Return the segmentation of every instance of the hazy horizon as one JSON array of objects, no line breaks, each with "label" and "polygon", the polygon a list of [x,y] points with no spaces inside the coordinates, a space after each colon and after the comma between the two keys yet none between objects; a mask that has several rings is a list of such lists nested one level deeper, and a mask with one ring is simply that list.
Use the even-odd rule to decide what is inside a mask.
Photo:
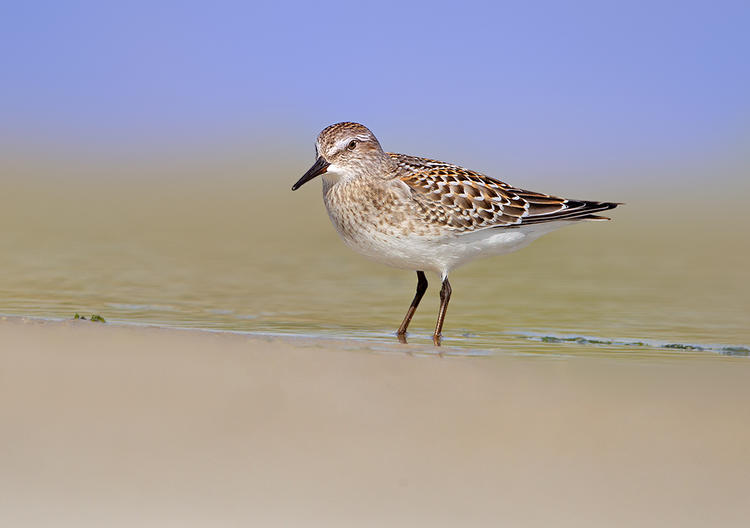
[{"label": "hazy horizon", "polygon": [[740,2],[652,2],[613,6],[592,2],[501,5],[468,2],[459,10],[424,4],[379,4],[379,10],[353,3],[301,4],[278,6],[222,2],[210,5],[135,2],[125,7],[86,2],[7,5],[3,10],[4,87],[0,105],[0,152],[5,180],[13,166],[31,172],[33,165],[65,165],[65,172],[110,165],[117,178],[130,178],[122,168],[144,166],[232,165],[250,161],[307,163],[315,137],[322,127],[340,120],[357,120],[371,127],[386,150],[434,157],[461,164],[519,184],[570,177],[601,184],[598,174],[621,173],[640,183],[653,183],[654,174],[676,174],[692,167],[707,176],[740,167],[729,180],[741,181],[750,144],[750,74],[745,51],[750,49],[750,6]]}]

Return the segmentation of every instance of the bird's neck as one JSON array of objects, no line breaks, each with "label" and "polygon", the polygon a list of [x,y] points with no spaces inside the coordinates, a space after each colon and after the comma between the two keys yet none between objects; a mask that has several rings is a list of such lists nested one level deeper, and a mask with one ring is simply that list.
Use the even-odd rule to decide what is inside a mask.
[{"label": "bird's neck", "polygon": [[389,179],[393,177],[394,171],[394,163],[388,158],[378,162],[354,166],[339,166],[334,163],[330,165],[327,170],[322,176],[324,183],[324,187],[330,188],[337,184],[359,180],[364,181],[369,180],[373,181]]}]

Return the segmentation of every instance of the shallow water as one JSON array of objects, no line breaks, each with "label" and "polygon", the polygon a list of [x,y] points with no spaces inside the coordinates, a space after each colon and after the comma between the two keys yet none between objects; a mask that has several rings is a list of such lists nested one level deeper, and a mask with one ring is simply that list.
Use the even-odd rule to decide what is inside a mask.
[{"label": "shallow water", "polygon": [[[363,340],[399,350],[394,333],[414,293],[416,274],[371,263],[344,247],[327,220],[317,181],[292,194],[289,190],[295,174],[278,174],[264,182],[259,178],[216,177],[212,180],[174,177],[164,179],[132,178],[114,182],[92,176],[89,180],[55,177],[6,181],[0,214],[0,313],[63,318],[98,312],[108,320],[271,334],[287,334]],[[712,212],[709,222],[701,197],[642,198],[615,190],[582,191],[578,187],[567,194],[596,199],[628,201],[628,205],[612,212],[613,222],[575,225],[550,234],[513,255],[480,260],[452,273],[453,296],[446,321],[444,345],[454,351],[556,355],[611,355],[637,357],[747,356],[750,352],[750,275],[748,237],[750,214],[737,194],[736,205]],[[437,310],[438,278],[428,276],[431,284],[411,327],[411,343],[428,344]],[[566,186],[558,183],[550,191],[564,193]]]}]

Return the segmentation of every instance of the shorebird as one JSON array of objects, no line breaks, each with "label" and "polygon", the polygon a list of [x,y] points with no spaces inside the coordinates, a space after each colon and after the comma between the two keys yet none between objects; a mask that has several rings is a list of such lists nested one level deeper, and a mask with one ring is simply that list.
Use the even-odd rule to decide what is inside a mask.
[{"label": "shorebird", "polygon": [[326,127],[317,137],[315,163],[292,187],[293,192],[317,176],[323,176],[323,200],[333,224],[346,245],[369,258],[394,267],[417,271],[416,293],[397,332],[398,339],[404,343],[408,326],[428,286],[425,271],[435,272],[441,277],[440,306],[433,336],[434,345],[440,345],[444,320],[452,292],[448,277],[452,270],[477,258],[503,254],[518,250],[542,235],[576,221],[585,220],[610,220],[594,213],[618,207],[619,203],[565,199],[517,188],[491,177],[456,165],[422,157],[385,152],[372,132],[361,123],[343,122]]}]

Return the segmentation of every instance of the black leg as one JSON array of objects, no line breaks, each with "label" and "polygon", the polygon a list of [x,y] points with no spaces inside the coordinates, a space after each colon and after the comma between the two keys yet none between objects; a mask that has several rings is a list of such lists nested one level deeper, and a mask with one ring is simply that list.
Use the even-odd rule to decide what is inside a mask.
[{"label": "black leg", "polygon": [[441,302],[436,327],[433,336],[433,341],[436,346],[439,346],[441,341],[441,335],[444,321],[449,301],[451,296],[452,290],[449,282],[447,276],[443,279],[440,295]]},{"label": "black leg", "polygon": [[428,286],[428,282],[423,271],[416,271],[418,279],[416,293],[410,306],[397,332],[400,341],[405,342],[404,336],[405,336],[408,326],[425,292]]}]

